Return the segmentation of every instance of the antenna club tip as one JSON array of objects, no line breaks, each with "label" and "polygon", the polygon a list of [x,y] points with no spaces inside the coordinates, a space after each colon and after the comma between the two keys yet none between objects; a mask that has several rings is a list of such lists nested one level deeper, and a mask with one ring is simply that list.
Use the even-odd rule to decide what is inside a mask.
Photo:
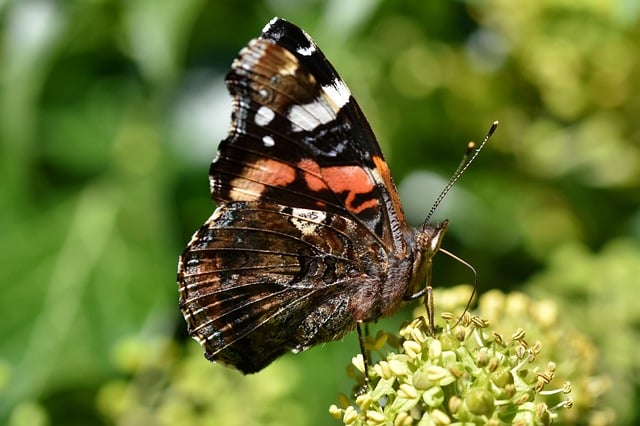
[{"label": "antenna club tip", "polygon": [[495,120],[492,124],[483,142],[483,146],[491,136],[497,128],[499,124],[499,120]]}]

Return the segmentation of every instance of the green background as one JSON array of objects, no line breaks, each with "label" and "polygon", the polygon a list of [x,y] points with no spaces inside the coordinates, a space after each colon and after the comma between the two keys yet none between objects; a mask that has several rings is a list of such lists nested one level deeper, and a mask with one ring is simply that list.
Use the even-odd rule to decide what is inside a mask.
[{"label": "green background", "polygon": [[[391,169],[411,224],[419,224],[463,154],[467,141],[481,139],[494,119],[502,123],[482,155],[454,188],[435,216],[451,220],[444,246],[478,269],[480,292],[490,289],[518,290],[557,301],[567,321],[592,338],[602,355],[597,370],[611,377],[612,387],[602,404],[615,410],[620,425],[640,420],[639,374],[640,280],[640,5],[633,0],[441,1],[306,1],[88,0],[84,1],[0,0],[0,422],[12,425],[66,424],[335,424],[326,409],[353,385],[343,370],[358,349],[354,335],[295,356],[289,354],[261,373],[247,378],[204,360],[197,344],[189,339],[177,305],[176,260],[192,234],[212,212],[207,179],[208,166],[228,127],[231,102],[222,80],[235,55],[275,14],[298,24],[313,37],[347,83],[373,126]],[[435,285],[447,286],[470,280],[468,269],[440,255],[435,262]],[[184,389],[203,394],[196,413],[208,413],[206,423],[180,404]],[[406,309],[386,323],[391,330],[412,314]]]}]

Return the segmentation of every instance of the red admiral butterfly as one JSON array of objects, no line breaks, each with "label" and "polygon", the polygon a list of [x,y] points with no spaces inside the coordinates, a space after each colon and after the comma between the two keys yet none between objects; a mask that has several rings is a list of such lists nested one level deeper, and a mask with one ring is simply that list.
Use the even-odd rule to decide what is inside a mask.
[{"label": "red admiral butterfly", "polygon": [[206,359],[227,363],[246,374],[258,371],[289,350],[299,352],[319,343],[338,339],[358,325],[394,313],[404,301],[422,296],[429,278],[432,258],[439,249],[448,222],[412,229],[407,224],[394,183],[375,136],[350,91],[312,39],[303,30],[284,20],[275,18],[265,26],[260,37],[251,41],[233,62],[225,81],[233,98],[232,124],[228,137],[220,143],[218,155],[210,166],[210,188],[218,208],[192,239],[179,259],[178,274],[181,307],[190,335],[204,347]]}]

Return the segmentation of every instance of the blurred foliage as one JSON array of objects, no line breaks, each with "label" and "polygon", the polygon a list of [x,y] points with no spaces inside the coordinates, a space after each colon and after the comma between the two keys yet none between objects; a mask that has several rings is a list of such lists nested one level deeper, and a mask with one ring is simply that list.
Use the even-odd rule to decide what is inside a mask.
[{"label": "blurred foliage", "polygon": [[294,369],[287,362],[279,363],[262,374],[244,378],[241,373],[228,369],[202,368],[202,354],[200,349],[194,346],[184,353],[176,348],[174,343],[159,339],[155,341],[141,341],[135,338],[121,342],[116,348],[119,369],[122,376],[109,380],[100,390],[97,397],[98,410],[114,424],[133,425],[208,425],[219,424],[231,426],[259,426],[287,424],[292,418],[301,424],[309,423],[306,412],[295,396],[294,390],[300,380],[301,372]]},{"label": "blurred foliage", "polygon": [[[265,405],[292,394],[291,413],[305,413],[291,424],[326,424],[331,420],[325,410],[347,386],[341,366],[358,350],[353,337],[282,360],[256,377],[237,378],[222,367],[190,359],[195,343],[186,339],[174,282],[177,255],[212,210],[208,195],[207,168],[229,123],[230,102],[222,79],[237,51],[276,14],[308,30],[350,86],[377,133],[412,223],[420,223],[437,193],[458,162],[467,140],[480,138],[494,119],[502,123],[490,144],[440,208],[437,216],[452,220],[445,247],[471,262],[479,272],[481,290],[515,288],[556,302],[573,326],[591,337],[603,356],[596,369],[612,377],[616,396],[608,401],[622,425],[640,422],[638,311],[635,298],[640,260],[640,134],[635,123],[640,115],[640,7],[633,0],[543,0],[524,2],[497,0],[451,2],[269,1],[208,2],[195,0],[7,0],[0,2],[0,292],[0,422],[12,425],[128,424],[126,412],[144,413],[156,404],[127,394],[143,379],[177,390],[191,372],[175,367],[167,377],[123,368],[117,355],[123,341],[138,342],[138,357],[148,356],[165,366],[188,365],[210,380],[188,382],[208,394],[248,399],[243,414],[258,419],[270,411],[243,383],[247,379],[275,397],[263,399]],[[435,278],[439,286],[469,281],[467,270],[442,256],[436,259]],[[143,342],[167,342],[165,346],[147,346]],[[410,318],[404,310],[397,320]]]}]

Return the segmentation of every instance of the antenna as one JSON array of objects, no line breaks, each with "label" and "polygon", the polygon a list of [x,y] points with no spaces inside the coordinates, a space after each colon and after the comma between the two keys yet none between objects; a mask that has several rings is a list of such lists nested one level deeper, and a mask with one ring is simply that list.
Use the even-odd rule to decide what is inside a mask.
[{"label": "antenna", "polygon": [[427,227],[434,213],[453,186],[476,158],[495,131],[499,124],[499,121],[494,121],[491,126],[480,145],[477,147],[475,142],[469,142],[467,146],[467,150],[460,163],[450,179],[435,201],[427,215],[422,227],[422,231]]}]

